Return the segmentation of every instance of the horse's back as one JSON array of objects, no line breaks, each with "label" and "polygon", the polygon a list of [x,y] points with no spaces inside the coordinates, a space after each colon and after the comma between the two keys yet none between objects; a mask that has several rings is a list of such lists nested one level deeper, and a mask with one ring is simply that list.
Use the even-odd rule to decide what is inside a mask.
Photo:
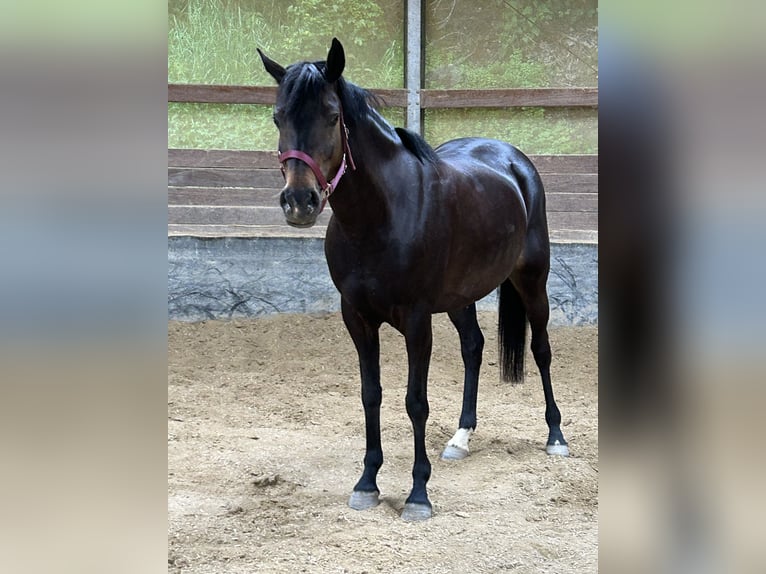
[{"label": "horse's back", "polygon": [[543,183],[538,172],[531,160],[521,150],[506,142],[485,138],[470,137],[451,140],[436,148],[436,152],[441,160],[457,169],[469,172],[478,170],[489,169],[495,172],[499,178],[508,182],[521,193],[527,214],[527,224],[532,230],[544,232],[547,237],[547,226]]},{"label": "horse's back", "polygon": [[532,198],[532,194],[543,193],[539,175],[532,161],[520,150],[511,144],[502,141],[485,138],[471,137],[451,140],[439,146],[435,150],[440,159],[446,163],[459,169],[468,170],[486,168],[496,171],[498,175],[526,185],[521,186],[533,188],[526,190],[531,196],[525,198],[525,202]]},{"label": "horse's back", "polygon": [[442,144],[434,150],[441,159],[449,164],[462,165],[473,162],[496,169],[501,172],[506,172],[510,164],[516,164],[526,171],[535,171],[534,166],[527,156],[516,147],[506,142],[487,138],[470,137],[451,140]]}]

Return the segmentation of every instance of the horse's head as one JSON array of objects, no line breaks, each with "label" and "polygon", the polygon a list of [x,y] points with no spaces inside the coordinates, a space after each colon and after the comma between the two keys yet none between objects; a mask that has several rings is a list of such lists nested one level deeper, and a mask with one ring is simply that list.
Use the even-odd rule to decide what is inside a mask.
[{"label": "horse's head", "polygon": [[278,85],[276,103],[274,109],[274,122],[279,131],[279,144],[280,160],[285,178],[285,185],[280,195],[280,202],[288,224],[298,227],[309,227],[315,223],[328,195],[332,192],[345,168],[347,144],[339,93],[336,84],[342,74],[345,64],[344,47],[334,38],[325,62],[300,62],[284,68],[258,50],[266,71],[275,79]]}]

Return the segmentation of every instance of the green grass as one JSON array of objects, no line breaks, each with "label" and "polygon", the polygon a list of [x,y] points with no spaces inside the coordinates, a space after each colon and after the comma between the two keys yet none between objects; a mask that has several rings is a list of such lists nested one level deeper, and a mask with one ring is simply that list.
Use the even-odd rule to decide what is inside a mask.
[{"label": "green grass", "polygon": [[174,148],[233,149],[249,149],[264,150],[275,149],[277,144],[277,131],[272,122],[272,106],[208,104],[190,104],[168,103],[168,147]]},{"label": "green grass", "polygon": [[[329,4],[321,0],[298,0],[288,3],[271,0],[170,0],[168,4],[168,81],[174,83],[195,83],[249,85],[272,85],[273,80],[263,69],[255,48],[260,47],[283,64],[306,58],[322,58],[331,37],[337,33],[346,45],[347,59],[346,77],[359,85],[371,88],[395,88],[403,86],[403,51],[401,33],[402,3],[365,0],[339,0]],[[489,110],[484,109],[430,110],[425,115],[425,138],[434,145],[458,137],[478,135],[508,141],[528,153],[597,153],[597,113],[592,110],[527,108],[523,109]],[[230,149],[275,149],[278,132],[271,121],[271,106],[168,103],[168,146],[174,148]],[[428,88],[453,87],[468,88],[533,87],[546,85],[546,69],[541,63],[529,61],[516,49],[509,56],[486,63],[459,60],[466,57],[456,52],[435,49],[427,54]],[[381,112],[394,125],[404,125],[404,109],[386,108]]]},{"label": "green grass", "polygon": [[272,32],[263,18],[256,12],[244,10],[239,6],[226,10],[219,0],[190,0],[185,3],[185,9],[168,15],[168,81],[175,83],[192,83],[258,85],[265,81],[255,48],[269,43]]},{"label": "green grass", "polygon": [[[425,115],[425,138],[434,146],[456,137],[480,136],[498,139],[512,143],[529,154],[582,153],[598,153],[597,114],[594,110],[525,108],[493,110],[469,109],[427,111]],[[275,149],[277,144],[277,131],[272,122],[272,110],[270,106],[205,104],[172,104],[168,105],[168,146],[172,148],[215,149],[247,149],[268,150]],[[384,108],[381,113],[394,125],[404,125],[404,109]]]},{"label": "green grass", "polygon": [[453,88],[468,89],[515,88],[526,88],[548,86],[548,79],[546,69],[542,64],[527,60],[518,52],[513,52],[508,56],[492,62],[481,65],[465,60],[461,60],[456,53],[448,52],[444,54],[438,54],[426,60],[426,87],[430,89],[448,89]]},{"label": "green grass", "polygon": [[332,37],[336,35],[346,42],[347,54],[347,67],[356,82],[380,88],[402,87],[403,55],[402,40],[398,28],[390,35],[380,19],[401,21],[401,10],[385,13],[373,0],[336,0],[329,8],[323,0],[303,0],[291,3],[265,0],[250,2],[231,0],[170,0],[168,4],[168,81],[172,83],[190,83],[256,85],[271,85],[274,80],[264,71],[256,48],[260,48],[271,57],[285,65],[300,60],[324,59]]},{"label": "green grass", "polygon": [[553,109],[533,108],[509,108],[507,109],[475,109],[427,110],[425,116],[425,137],[430,144],[437,145],[453,138],[474,136],[494,138],[511,143],[528,154],[589,154],[598,152],[597,112],[591,109],[557,108]]},{"label": "green grass", "polygon": [[[401,22],[401,11],[386,14],[369,0],[342,0],[325,10],[317,0],[288,3],[274,1],[244,2],[225,0],[170,0],[168,7],[168,82],[243,85],[273,85],[273,79],[264,71],[256,46],[284,65],[300,59],[322,58],[333,34],[332,29],[340,27],[339,35],[355,38],[347,46],[347,77],[360,85],[382,88],[397,88],[403,86],[403,50],[400,35],[386,37],[379,20],[382,16]],[[175,148],[231,149],[275,149],[278,133],[271,120],[271,106],[168,103],[168,147]],[[399,109],[384,109],[382,113],[394,124],[403,125],[404,111]],[[346,15],[340,18],[344,25],[339,26],[334,10]]]},{"label": "green grass", "polygon": [[[231,149],[272,150],[277,148],[278,132],[272,121],[272,106],[213,104],[190,104],[168,103],[168,147],[173,148],[206,149]],[[383,108],[380,113],[395,125],[402,125],[404,118],[404,110],[396,108]]]}]

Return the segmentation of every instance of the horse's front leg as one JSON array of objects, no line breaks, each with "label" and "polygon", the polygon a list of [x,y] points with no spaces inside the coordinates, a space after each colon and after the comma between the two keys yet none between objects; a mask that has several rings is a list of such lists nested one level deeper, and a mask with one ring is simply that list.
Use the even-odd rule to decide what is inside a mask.
[{"label": "horse's front leg", "polygon": [[383,462],[383,457],[380,433],[380,408],[382,397],[380,381],[379,348],[379,333],[380,323],[370,321],[361,315],[346,301],[342,299],[342,315],[347,328],[358,352],[362,387],[362,401],[365,413],[366,441],[366,450],[363,474],[355,486],[348,503],[352,509],[362,510],[379,505],[379,491],[376,481],[378,472]]},{"label": "horse's front leg", "polygon": [[429,519],[432,514],[432,507],[428,498],[426,486],[431,474],[431,465],[426,453],[425,438],[426,423],[429,413],[427,394],[427,379],[432,347],[432,336],[431,313],[412,312],[406,320],[403,331],[406,342],[409,369],[406,399],[406,409],[413,426],[415,456],[412,474],[413,478],[413,488],[406,502],[401,518],[409,521]]}]

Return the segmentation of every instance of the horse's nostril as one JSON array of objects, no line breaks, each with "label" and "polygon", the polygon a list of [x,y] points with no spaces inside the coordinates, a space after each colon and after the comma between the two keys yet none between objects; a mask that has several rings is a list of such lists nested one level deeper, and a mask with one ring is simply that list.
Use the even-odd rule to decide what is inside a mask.
[{"label": "horse's nostril", "polygon": [[288,199],[285,192],[284,191],[280,194],[279,201],[280,205],[282,208],[285,214],[289,213],[292,209],[290,203],[291,203]]}]

